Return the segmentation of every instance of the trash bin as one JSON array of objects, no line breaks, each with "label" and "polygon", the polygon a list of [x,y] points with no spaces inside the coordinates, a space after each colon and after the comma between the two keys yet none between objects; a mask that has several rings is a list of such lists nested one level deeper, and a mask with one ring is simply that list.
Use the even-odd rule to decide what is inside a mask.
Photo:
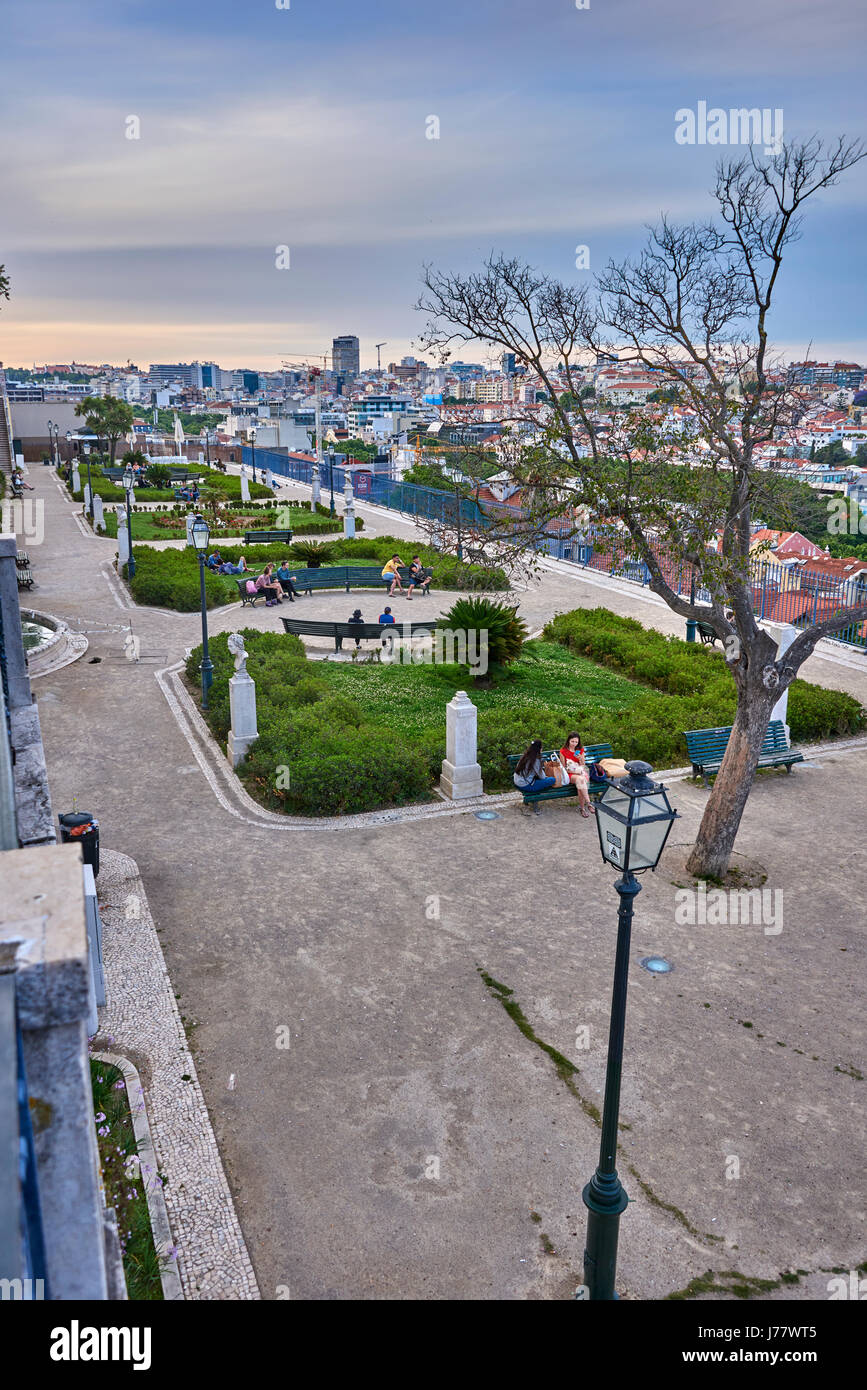
[{"label": "trash bin", "polygon": [[99,827],[97,819],[89,813],[66,813],[58,815],[62,843],[77,843],[81,845],[84,864],[90,864],[95,877],[99,872]]}]

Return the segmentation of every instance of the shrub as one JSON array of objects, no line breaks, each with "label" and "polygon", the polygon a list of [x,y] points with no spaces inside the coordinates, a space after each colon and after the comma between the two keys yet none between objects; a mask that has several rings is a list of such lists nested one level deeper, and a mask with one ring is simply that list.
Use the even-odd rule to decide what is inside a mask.
[{"label": "shrub", "polygon": [[482,651],[483,634],[486,641],[489,668],[504,668],[521,656],[523,644],[529,632],[524,623],[517,615],[517,609],[485,598],[464,598],[456,601],[446,615],[439,620],[438,626],[443,629],[450,629],[477,634],[475,651]]},{"label": "shrub", "polygon": [[430,780],[428,766],[422,753],[388,731],[366,729],[343,731],[338,746],[306,746],[289,762],[290,782],[287,799],[294,810],[311,815],[347,814],[425,800],[430,797]]},{"label": "shrub", "polygon": [[309,567],[311,561],[318,562],[321,566],[333,562],[336,555],[336,545],[324,542],[306,541],[308,542],[292,542],[292,557]]}]

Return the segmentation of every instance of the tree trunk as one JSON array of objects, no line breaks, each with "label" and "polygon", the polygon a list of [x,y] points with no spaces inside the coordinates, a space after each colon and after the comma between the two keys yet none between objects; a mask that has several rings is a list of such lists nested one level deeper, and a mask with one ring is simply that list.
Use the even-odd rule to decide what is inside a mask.
[{"label": "tree trunk", "polygon": [[769,692],[761,687],[748,687],[740,692],[736,716],[723,761],[710,795],[693,849],[687,862],[687,870],[696,877],[722,879],[727,872],[734,843],[753,780],[770,713],[780,694],[776,691]]}]

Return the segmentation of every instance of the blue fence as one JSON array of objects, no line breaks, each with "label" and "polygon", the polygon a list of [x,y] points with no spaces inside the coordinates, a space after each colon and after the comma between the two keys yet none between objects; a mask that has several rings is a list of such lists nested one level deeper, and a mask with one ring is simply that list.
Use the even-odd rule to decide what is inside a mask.
[{"label": "blue fence", "polygon": [[[591,526],[580,532],[565,519],[550,522],[542,528],[533,528],[522,513],[506,506],[486,503],[483,509],[472,499],[460,499],[461,522],[478,527],[513,523],[515,534],[526,533],[527,543],[543,553],[585,568],[646,585],[651,581],[648,567],[621,532]],[[805,627],[830,616],[837,610],[867,601],[867,581],[841,581],[838,577],[807,569],[793,568],[757,560],[750,571],[755,614],[763,619]],[[454,494],[369,473],[353,474],[355,496],[415,519],[421,518],[454,527],[458,513],[458,501]],[[693,568],[656,552],[665,580],[678,595],[701,603],[711,601]],[[257,476],[268,467],[274,474],[311,485],[315,464],[306,459],[256,448]],[[342,494],[347,470],[341,465],[330,465],[326,455],[323,467],[323,496],[333,488],[335,496]],[[867,651],[867,622],[854,623],[834,635],[836,641]],[[249,466],[253,461],[253,450],[244,445],[241,459]]]},{"label": "blue fence", "polygon": [[4,1297],[33,1298],[50,1298],[47,1276],[44,1236],[37,1175],[37,1168],[20,1025],[17,1016],[15,971],[0,972],[0,1279],[11,1281],[11,1287],[4,1284]]}]

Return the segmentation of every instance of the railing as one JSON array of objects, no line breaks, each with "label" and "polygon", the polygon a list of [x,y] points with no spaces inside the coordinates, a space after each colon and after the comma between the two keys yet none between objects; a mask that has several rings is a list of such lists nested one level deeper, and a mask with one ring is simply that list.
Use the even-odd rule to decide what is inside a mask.
[{"label": "railing", "polygon": [[[650,581],[650,571],[623,533],[591,525],[582,529],[562,518],[534,528],[524,512],[506,505],[463,498],[459,501],[461,523],[483,527],[494,523],[501,532],[513,521],[515,534],[525,533],[527,545],[555,558],[646,586]],[[763,619],[805,627],[830,616],[833,611],[867,601],[867,584],[858,585],[817,571],[793,569],[757,559],[751,566],[751,586],[756,614]],[[356,497],[409,516],[454,527],[458,513],[458,500],[454,494],[363,472],[358,473],[335,464],[332,471],[335,496],[343,492],[347,472],[352,476]],[[710,603],[710,597],[692,566],[675,561],[658,549],[654,551],[665,579],[678,596]],[[255,449],[257,476],[268,468],[276,475],[311,485],[316,463],[264,449]],[[859,649],[867,649],[867,622],[861,621],[839,631],[833,639]],[[325,457],[320,481],[324,492],[330,490],[331,466]],[[242,462],[250,466],[254,455],[249,446],[242,446]]]},{"label": "railing", "polygon": [[14,762],[14,752],[12,740],[10,701],[2,607],[0,602],[0,851],[18,848],[19,844],[13,770]]},{"label": "railing", "polygon": [[44,1233],[22,1039],[16,1004],[16,975],[14,970],[0,971],[0,1282],[0,1298],[50,1298],[46,1265]]}]

